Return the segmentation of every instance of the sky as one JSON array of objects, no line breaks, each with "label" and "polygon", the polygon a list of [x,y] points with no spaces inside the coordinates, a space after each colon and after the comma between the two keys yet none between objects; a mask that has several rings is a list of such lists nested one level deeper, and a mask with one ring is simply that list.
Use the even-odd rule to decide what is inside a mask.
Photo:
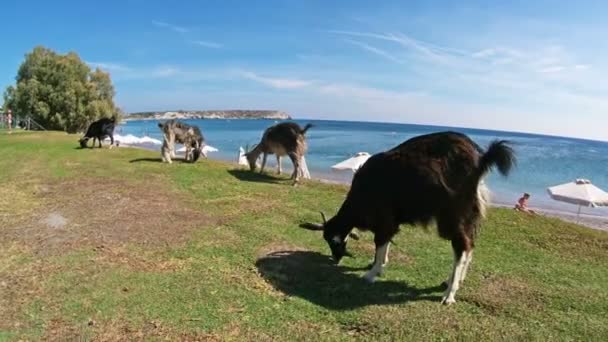
[{"label": "sky", "polygon": [[298,118],[393,122],[493,129],[559,135],[608,141],[608,25],[608,1],[325,1],[321,0],[211,1],[12,1],[4,2],[0,14],[3,31],[0,47],[0,88],[13,84],[17,69],[27,52],[41,44],[60,52],[76,51],[87,64],[109,72],[115,85],[117,105],[127,112],[187,109],[272,109],[285,111]]}]

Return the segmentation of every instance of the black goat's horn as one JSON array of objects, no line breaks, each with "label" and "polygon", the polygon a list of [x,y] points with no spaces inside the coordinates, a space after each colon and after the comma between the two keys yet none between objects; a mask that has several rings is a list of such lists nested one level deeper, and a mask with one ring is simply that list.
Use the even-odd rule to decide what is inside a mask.
[{"label": "black goat's horn", "polygon": [[299,225],[299,227],[304,228],[310,230],[316,231],[320,231],[324,230],[324,229],[323,225],[312,223],[303,223]]},{"label": "black goat's horn", "polygon": [[320,212],[321,216],[322,216],[323,224],[324,226],[327,222],[326,217],[324,213],[322,212]]}]

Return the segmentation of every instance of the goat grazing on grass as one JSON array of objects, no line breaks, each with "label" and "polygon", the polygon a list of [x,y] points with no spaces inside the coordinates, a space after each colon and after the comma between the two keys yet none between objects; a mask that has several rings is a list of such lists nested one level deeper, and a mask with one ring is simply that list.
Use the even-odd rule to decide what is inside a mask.
[{"label": "goat grazing on grass", "polygon": [[261,167],[261,172],[263,172],[266,162],[268,154],[275,154],[277,158],[278,170],[279,175],[282,171],[280,158],[285,155],[289,156],[293,164],[294,170],[291,178],[294,180],[294,184],[297,184],[301,175],[301,166],[302,160],[307,150],[307,146],[305,134],[312,125],[308,124],[302,129],[297,123],[289,122],[284,122],[270,127],[266,129],[259,144],[258,144],[250,151],[246,155],[251,171],[255,171],[257,166],[256,162],[261,154],[263,154],[263,159]]},{"label": "goat grazing on grass", "polygon": [[427,225],[435,219],[440,237],[451,241],[455,259],[452,271],[447,282],[448,286],[442,300],[444,304],[454,303],[457,290],[464,279],[471,260],[475,237],[485,213],[487,190],[483,182],[484,175],[495,166],[506,177],[515,161],[515,154],[507,141],[493,141],[485,152],[464,134],[450,132],[442,132],[415,137],[390,150],[372,156],[358,171],[354,176],[350,190],[338,213],[333,217],[322,224],[303,223],[302,227],[314,230],[322,230],[336,263],[346,254],[347,237],[354,227],[373,232],[376,249],[374,262],[364,278],[371,282],[381,273],[387,262],[390,242],[399,229],[399,224],[418,224]]},{"label": "goat grazing on grass", "polygon": [[81,148],[86,148],[89,139],[93,138],[93,147],[95,147],[95,139],[97,139],[99,143],[99,148],[103,147],[102,146],[102,140],[109,136],[111,141],[110,148],[114,145],[114,141],[113,134],[116,121],[116,117],[110,118],[103,118],[94,122],[90,124],[84,136],[79,141]]},{"label": "goat grazing on grass", "polygon": [[163,162],[173,163],[172,162],[171,158],[175,158],[175,143],[181,143],[186,147],[185,160],[193,163],[197,161],[202,153],[205,156],[203,149],[204,138],[200,130],[197,126],[193,126],[174,120],[170,120],[164,123],[159,123],[158,125],[162,132],[164,137],[161,149],[161,154]]}]

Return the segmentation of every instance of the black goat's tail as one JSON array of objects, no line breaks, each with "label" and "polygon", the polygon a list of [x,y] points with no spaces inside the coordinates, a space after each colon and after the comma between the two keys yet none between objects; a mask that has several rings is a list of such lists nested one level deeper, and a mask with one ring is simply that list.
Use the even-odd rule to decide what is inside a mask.
[{"label": "black goat's tail", "polygon": [[306,135],[304,134],[308,131],[307,130],[314,126],[312,124],[308,123],[308,125],[307,123],[303,129],[302,128],[300,132],[302,135]]},{"label": "black goat's tail", "polygon": [[481,156],[478,167],[480,178],[491,170],[495,166],[503,176],[507,176],[512,168],[516,163],[515,153],[509,142],[505,140],[494,140],[489,146],[486,152]]}]

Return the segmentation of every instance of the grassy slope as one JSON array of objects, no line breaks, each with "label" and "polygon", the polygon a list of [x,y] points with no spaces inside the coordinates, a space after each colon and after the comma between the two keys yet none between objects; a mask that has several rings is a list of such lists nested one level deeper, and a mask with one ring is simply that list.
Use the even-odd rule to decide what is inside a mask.
[{"label": "grassy slope", "polygon": [[[119,260],[88,246],[65,249],[62,253],[42,254],[27,240],[11,237],[0,238],[0,308],[0,339],[59,339],[71,337],[110,339],[127,334],[132,338],[233,339],[254,338],[339,340],[351,337],[385,339],[571,339],[598,340],[608,335],[608,234],[552,219],[519,215],[509,210],[492,209],[482,230],[469,276],[458,294],[456,305],[446,307],[439,304],[442,291],[437,285],[446,278],[452,264],[449,244],[439,239],[432,230],[404,227],[391,252],[391,260],[384,277],[371,286],[359,279],[372,256],[373,245],[369,234],[348,246],[357,258],[346,260],[341,268],[330,265],[326,247],[319,234],[296,228],[302,220],[318,221],[318,211],[334,212],[343,199],[346,188],[309,182],[295,189],[287,181],[236,171],[224,163],[206,160],[193,165],[178,163],[167,165],[152,161],[128,163],[135,158],[157,158],[157,153],[133,149],[76,150],[76,137],[58,133],[24,133],[8,135],[0,130],[0,229],[17,226],[45,212],[49,204],[37,197],[36,190],[42,185],[83,178],[102,183],[119,179],[139,186],[158,187],[181,195],[191,207],[216,219],[190,232],[185,243],[150,248],[132,241],[111,247],[121,253]],[[172,226],[161,227],[171,234]]]}]

